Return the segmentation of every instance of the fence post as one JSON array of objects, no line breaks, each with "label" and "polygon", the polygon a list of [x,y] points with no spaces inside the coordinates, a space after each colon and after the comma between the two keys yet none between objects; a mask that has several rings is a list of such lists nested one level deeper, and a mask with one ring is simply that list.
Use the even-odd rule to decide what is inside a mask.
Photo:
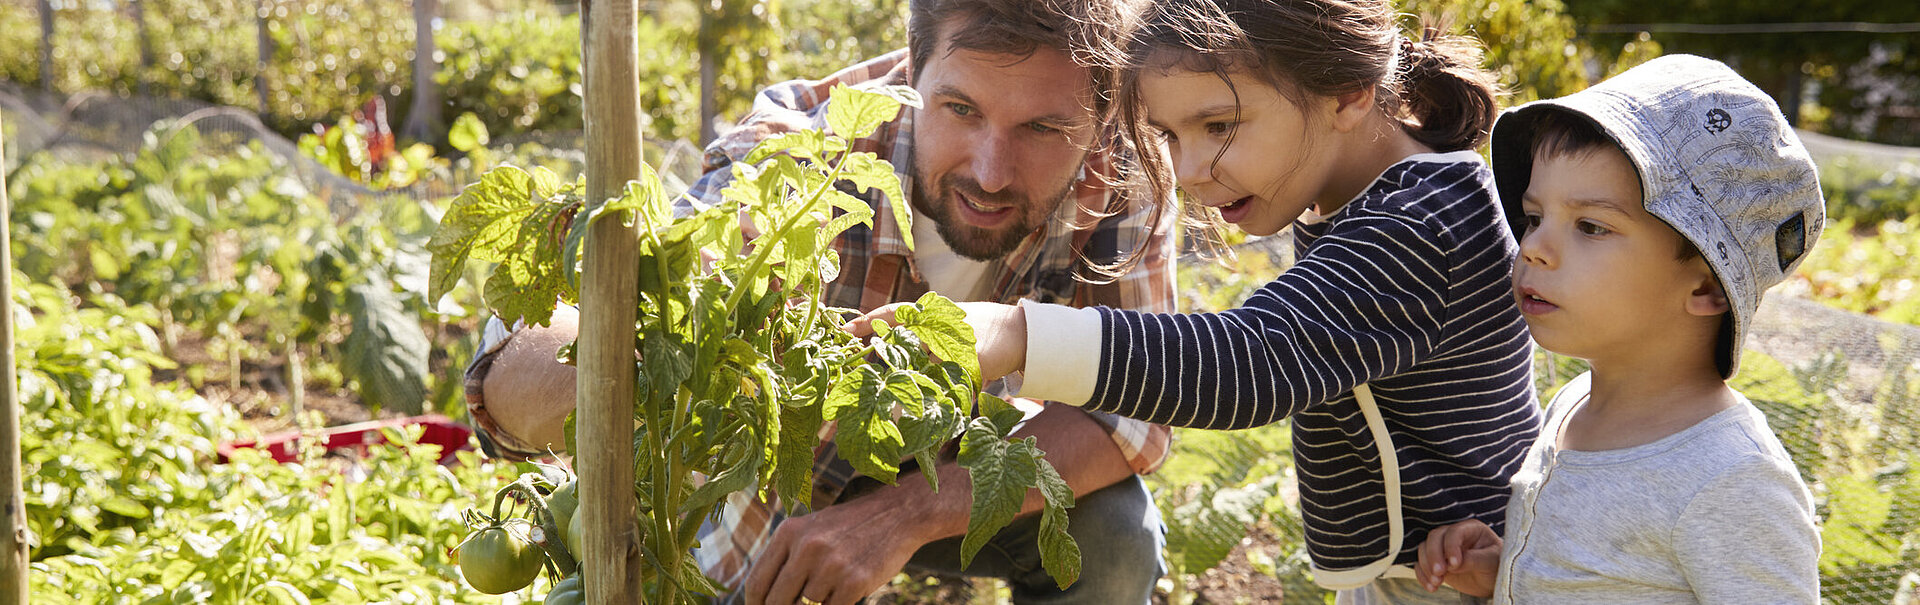
[{"label": "fence post", "polygon": [[[638,225],[623,225],[621,220],[601,220],[592,225],[586,238],[580,294],[581,310],[577,346],[576,463],[580,485],[580,515],[586,529],[582,574],[588,602],[598,605],[638,603],[639,590],[633,495],[632,439],[635,378],[634,330],[637,306]],[[637,0],[585,0],[582,13],[587,210],[621,193],[628,181],[638,178],[642,164],[638,71]]]},{"label": "fence post", "polygon": [[274,0],[259,0],[256,5],[257,29],[257,55],[258,63],[254,80],[258,105],[258,113],[264,120],[269,114],[269,97],[267,74],[270,68],[273,51],[273,43],[269,33],[269,22],[272,12]]},{"label": "fence post", "polygon": [[[10,205],[4,172],[0,172],[0,306],[5,312],[0,314],[0,603],[25,605],[28,601],[28,555],[26,543],[27,518],[25,514],[21,472],[20,411],[16,393],[13,317],[11,303]],[[4,145],[0,143],[0,167],[5,167]]]},{"label": "fence post", "polygon": [[153,50],[148,25],[145,19],[144,6],[147,0],[129,0],[127,4],[132,12],[132,16],[136,23],[139,41],[140,59],[140,70],[137,75],[137,90],[139,95],[144,97],[150,95],[149,84],[149,78],[154,62]]},{"label": "fence post", "polygon": [[50,92],[54,90],[53,82],[54,78],[53,67],[53,38],[55,26],[54,18],[55,14],[50,0],[38,0],[41,30],[41,46],[40,77],[43,90]]},{"label": "fence post", "polygon": [[413,98],[400,134],[411,139],[438,144],[445,138],[440,111],[441,106],[439,89],[434,77],[440,66],[431,22],[438,16],[438,0],[414,0],[413,13],[415,24],[415,56],[412,62]]}]

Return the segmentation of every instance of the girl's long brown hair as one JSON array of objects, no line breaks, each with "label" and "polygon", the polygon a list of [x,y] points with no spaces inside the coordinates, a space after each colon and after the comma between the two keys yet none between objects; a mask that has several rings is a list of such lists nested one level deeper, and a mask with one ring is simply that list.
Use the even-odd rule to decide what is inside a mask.
[{"label": "girl's long brown hair", "polygon": [[1418,40],[1403,37],[1390,4],[1383,0],[1160,0],[1137,18],[1125,44],[1107,48],[1125,48],[1098,58],[1118,73],[1112,105],[1115,124],[1130,140],[1156,199],[1165,199],[1175,185],[1156,135],[1149,131],[1138,91],[1139,74],[1146,69],[1176,69],[1219,74],[1252,74],[1301,107],[1312,96],[1331,97],[1373,88],[1379,110],[1395,119],[1413,139],[1440,152],[1473,149],[1485,143],[1498,110],[1495,74],[1480,67],[1482,54],[1476,39],[1441,34],[1444,26],[1428,25]]}]

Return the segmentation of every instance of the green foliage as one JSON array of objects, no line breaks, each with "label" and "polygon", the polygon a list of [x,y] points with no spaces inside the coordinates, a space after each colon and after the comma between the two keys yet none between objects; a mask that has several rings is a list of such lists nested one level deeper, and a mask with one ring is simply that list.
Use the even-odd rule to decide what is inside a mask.
[{"label": "green foliage", "polygon": [[242,450],[227,464],[214,464],[214,444],[239,438],[246,430],[231,407],[213,404],[171,383],[154,382],[152,370],[175,367],[158,352],[157,313],[150,305],[130,305],[109,294],[88,295],[85,307],[71,291],[28,274],[17,274],[13,301],[22,421],[21,431],[32,589],[38,603],[200,602],[205,603],[427,601],[484,602],[454,579],[445,552],[457,542],[457,510],[475,495],[464,486],[499,482],[503,469],[463,453],[460,466],[439,467],[439,447],[419,445],[420,429],[387,435],[399,447],[372,449],[357,473],[317,450],[309,450],[299,463],[282,465],[253,450]]},{"label": "green foliage", "polygon": [[[122,96],[138,92],[144,82],[151,94],[259,109],[258,76],[267,86],[263,119],[270,127],[291,137],[306,133],[314,122],[331,124],[377,94],[387,97],[393,125],[403,124],[410,105],[415,30],[409,4],[360,0],[272,1],[264,8],[272,52],[263,71],[257,46],[259,3],[230,0],[142,0],[154,65],[141,68],[139,28],[126,6],[57,3],[54,88],[61,91],[106,90]],[[699,135],[699,47],[703,39],[719,50],[715,100],[722,119],[743,115],[759,87],[779,79],[820,76],[905,45],[904,3],[899,0],[798,1],[730,0],[711,4],[680,1],[651,4],[638,21],[640,94],[651,137],[686,140]],[[551,3],[510,0],[483,7],[442,4],[444,20],[433,40],[443,60],[435,75],[448,116],[471,112],[496,135],[582,129],[581,44],[578,14],[563,14]],[[0,79],[31,85],[41,83],[38,26],[0,28],[0,47],[23,50],[0,57]],[[0,23],[37,24],[40,16],[31,2],[0,3]]]},{"label": "green foliage", "polygon": [[1865,229],[1850,219],[1840,219],[1829,225],[1819,244],[1796,272],[1796,280],[1803,280],[1811,295],[1827,304],[1858,313],[1869,314],[1886,321],[1920,325],[1920,270],[1910,259],[1920,248],[1920,216],[1900,220],[1890,220]]},{"label": "green foliage", "polygon": [[[489,131],[497,133],[582,129],[581,47],[580,26],[577,15],[561,15],[548,4],[496,16],[488,20],[449,21],[435,36],[435,46],[446,57],[435,77],[448,110],[455,114],[474,114]],[[655,105],[643,102],[650,110]]]},{"label": "green foliage", "polygon": [[[579,261],[590,226],[611,219],[637,228],[639,297],[635,341],[642,362],[636,370],[634,462],[644,580],[651,602],[678,602],[702,584],[687,556],[700,524],[727,494],[744,490],[778,496],[789,508],[809,504],[810,465],[822,422],[836,420],[838,452],[865,475],[891,483],[906,457],[930,468],[940,447],[965,433],[960,456],[976,487],[976,513],[965,540],[973,548],[1005,525],[1027,490],[1038,486],[1043,496],[1043,563],[1063,585],[1077,578],[1078,550],[1063,529],[1071,494],[1031,441],[1007,442],[1018,413],[982,403],[990,418],[965,421],[980,387],[976,362],[955,362],[973,357],[973,336],[953,303],[931,294],[898,310],[895,325],[880,324],[865,344],[840,329],[841,310],[823,307],[819,292],[839,269],[832,239],[855,224],[871,224],[871,208],[840,189],[840,184],[904,200],[893,167],[867,153],[849,152],[846,138],[803,131],[770,140],[731,167],[731,182],[715,207],[677,214],[657,176],[648,169],[618,197],[589,205],[576,185],[562,184],[547,171],[504,167],[491,171],[456,200],[429,246],[435,256],[429,281],[433,296],[455,285],[468,260],[497,263],[485,283],[485,304],[505,321],[546,322],[556,301],[577,303]],[[836,88],[829,120],[837,133],[868,132],[916,99],[905,89],[871,92]],[[749,239],[740,227],[742,218],[759,228]],[[694,473],[710,479],[695,487]]]},{"label": "green foliage", "polygon": [[[429,311],[424,290],[426,228],[432,223],[427,208],[413,202],[347,207],[342,218],[292,176],[292,170],[255,142],[240,145],[202,136],[190,126],[162,123],[145,135],[145,145],[130,157],[91,164],[64,164],[43,153],[26,159],[13,188],[15,254],[23,271],[90,293],[111,293],[133,304],[149,304],[158,310],[162,349],[170,353],[184,332],[192,331],[230,351],[229,381],[244,359],[261,358],[260,345],[278,354],[306,347],[319,353],[301,356],[325,364],[337,359],[352,361],[341,368],[374,404],[419,411],[428,393],[427,357],[432,349],[418,319]],[[457,393],[444,389],[435,408],[457,401]]]},{"label": "green foliage", "polygon": [[1891,166],[1855,155],[1835,154],[1819,159],[1820,181],[1830,220],[1848,220],[1854,225],[1870,225],[1920,216],[1920,163],[1904,162]]}]

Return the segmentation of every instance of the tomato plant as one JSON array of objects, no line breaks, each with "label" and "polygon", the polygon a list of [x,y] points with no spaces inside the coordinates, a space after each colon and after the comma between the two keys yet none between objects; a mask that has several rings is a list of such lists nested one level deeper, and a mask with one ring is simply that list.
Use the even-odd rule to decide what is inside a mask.
[{"label": "tomato plant", "polygon": [[[856,224],[871,224],[873,208],[841,187],[887,196],[898,223],[908,225],[901,183],[892,166],[871,153],[850,151],[847,137],[866,136],[916,98],[910,89],[835,89],[827,118],[835,134],[806,130],[769,138],[732,167],[732,182],[712,208],[676,207],[650,168],[619,197],[588,205],[578,184],[564,184],[547,171],[502,167],[489,172],[454,201],[433,238],[432,299],[455,286],[468,259],[496,263],[484,286],[485,305],[506,322],[548,323],[555,301],[577,302],[578,257],[588,225],[601,219],[638,223],[641,283],[634,343],[643,361],[636,369],[634,454],[643,581],[652,603],[678,602],[716,590],[688,558],[702,520],[719,512],[724,497],[743,490],[774,498],[791,509],[810,504],[813,457],[823,425],[832,421],[838,453],[863,475],[893,483],[905,458],[932,469],[939,447],[958,438],[960,464],[971,472],[973,503],[962,551],[963,564],[1015,516],[1028,489],[1039,488],[1045,500],[1041,529],[1043,564],[1063,587],[1077,579],[1079,552],[1065,528],[1072,493],[1031,439],[1006,439],[1023,414],[994,396],[981,394],[971,332],[953,302],[932,293],[898,311],[898,326],[877,325],[874,339],[861,343],[839,328],[846,310],[827,308],[820,300],[821,287],[839,273],[833,238]],[[751,237],[741,229],[741,216],[760,228]],[[921,474],[937,490],[935,473]]]}]

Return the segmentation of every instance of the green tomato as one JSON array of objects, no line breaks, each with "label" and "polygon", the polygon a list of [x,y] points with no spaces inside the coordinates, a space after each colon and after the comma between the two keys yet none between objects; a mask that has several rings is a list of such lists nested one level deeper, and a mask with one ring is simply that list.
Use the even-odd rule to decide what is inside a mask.
[{"label": "green tomato", "polygon": [[496,524],[482,529],[469,536],[457,549],[457,560],[463,576],[473,588],[487,594],[502,594],[514,591],[529,585],[543,567],[543,555],[531,543],[522,531]]},{"label": "green tomato", "polygon": [[577,480],[568,482],[560,486],[551,494],[547,498],[545,504],[552,514],[555,521],[555,528],[564,534],[569,531],[570,521],[577,509],[578,501]]},{"label": "green tomato", "polygon": [[569,552],[576,560],[583,559],[584,537],[586,531],[584,520],[584,515],[574,515],[570,520],[569,525],[566,531],[565,540]]},{"label": "green tomato", "polygon": [[552,588],[543,601],[543,605],[584,605],[584,588],[580,576],[576,574],[563,579]]},{"label": "green tomato", "polygon": [[565,592],[550,592],[543,601],[543,605],[584,605],[585,601],[584,590],[574,590]]}]

